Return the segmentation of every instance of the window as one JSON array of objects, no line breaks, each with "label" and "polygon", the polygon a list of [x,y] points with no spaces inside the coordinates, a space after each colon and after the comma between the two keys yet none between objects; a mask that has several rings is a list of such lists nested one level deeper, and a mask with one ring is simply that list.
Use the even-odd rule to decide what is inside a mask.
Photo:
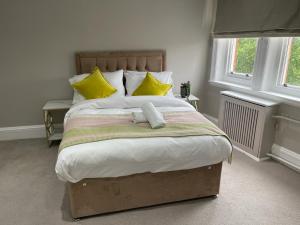
[{"label": "window", "polygon": [[216,54],[220,55],[220,64],[221,64],[216,72],[220,73],[218,80],[223,80],[223,81],[245,86],[251,86],[253,75],[255,74],[255,70],[257,59],[257,54],[259,39],[257,38],[231,38],[229,39],[217,39],[218,45]]},{"label": "window", "polygon": [[234,39],[233,40],[233,45],[231,49],[232,53],[231,65],[230,66],[230,73],[233,74],[237,74],[247,76],[249,76],[253,74],[254,65],[256,56],[257,42],[257,38],[236,38]]},{"label": "window", "polygon": [[283,74],[282,78],[281,83],[284,87],[300,87],[300,40],[299,36],[294,38],[288,38],[288,43],[286,51],[286,57]]},{"label": "window", "polygon": [[211,68],[211,75],[210,82],[222,87],[229,87],[232,89],[249,92],[274,95],[273,97],[283,96],[283,98],[292,99],[300,99],[300,37],[265,37],[261,38],[224,38],[214,39],[213,48],[213,54]]}]

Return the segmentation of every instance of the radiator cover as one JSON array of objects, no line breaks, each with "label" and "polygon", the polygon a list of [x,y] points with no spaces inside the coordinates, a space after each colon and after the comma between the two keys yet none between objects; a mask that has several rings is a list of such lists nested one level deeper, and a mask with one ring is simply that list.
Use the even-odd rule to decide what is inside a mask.
[{"label": "radiator cover", "polygon": [[274,141],[274,132],[275,128],[272,116],[277,109],[277,103],[275,102],[235,92],[225,91],[221,93],[221,98],[219,114],[219,126],[230,138],[234,146],[260,159],[266,157],[266,154],[271,151],[271,148]]}]

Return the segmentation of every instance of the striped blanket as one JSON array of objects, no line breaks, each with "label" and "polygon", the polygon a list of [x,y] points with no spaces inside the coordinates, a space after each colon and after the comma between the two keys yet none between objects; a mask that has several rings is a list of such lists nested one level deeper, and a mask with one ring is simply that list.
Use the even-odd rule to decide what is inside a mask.
[{"label": "striped blanket", "polygon": [[79,144],[119,138],[138,138],[161,137],[173,137],[196,136],[201,136],[205,135],[214,136],[219,136],[221,135],[226,137],[226,134],[223,132],[199,113],[194,111],[187,112],[167,112],[163,113],[165,119],[167,123],[165,127],[158,129],[151,129],[149,123],[134,124],[132,121],[132,114],[113,114],[105,115],[101,114],[95,115],[82,115],[69,119],[65,125],[65,129],[62,141],[59,148],[60,151],[67,147]]}]

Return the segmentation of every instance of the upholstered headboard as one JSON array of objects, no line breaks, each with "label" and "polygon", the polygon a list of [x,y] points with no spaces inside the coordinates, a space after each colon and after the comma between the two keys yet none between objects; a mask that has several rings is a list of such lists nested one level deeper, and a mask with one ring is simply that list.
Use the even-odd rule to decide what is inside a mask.
[{"label": "upholstered headboard", "polygon": [[90,73],[94,66],[98,66],[102,72],[110,72],[115,71],[121,69],[127,70],[142,71],[149,71],[158,72],[166,70],[166,54],[164,50],[148,50],[146,51],[116,51],[94,52],[81,52],[76,54],[76,66],[77,74]]}]

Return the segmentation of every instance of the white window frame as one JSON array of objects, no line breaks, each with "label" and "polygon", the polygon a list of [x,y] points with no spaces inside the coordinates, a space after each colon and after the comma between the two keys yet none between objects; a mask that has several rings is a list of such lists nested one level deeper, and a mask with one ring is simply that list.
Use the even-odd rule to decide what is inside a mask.
[{"label": "white window frame", "polygon": [[291,85],[287,85],[283,84],[284,77],[286,74],[288,68],[289,54],[290,49],[289,48],[292,43],[292,38],[294,37],[285,37],[282,42],[281,49],[280,57],[279,62],[279,67],[277,75],[276,84],[273,90],[280,93],[300,97],[300,86]]},{"label": "white window frame", "polygon": [[251,83],[253,76],[252,74],[247,76],[246,74],[242,73],[233,73],[233,66],[234,54],[236,46],[236,39],[234,38],[232,39],[228,39],[227,42],[227,56],[226,67],[225,71],[224,81],[246,86],[251,86]]},{"label": "white window frame", "polygon": [[[229,60],[227,66],[227,76],[234,77],[241,79],[251,80],[252,79],[255,66],[256,62],[257,50],[257,45],[256,48],[256,52],[253,66],[253,70],[252,73],[248,74],[249,73],[236,73],[234,72],[233,63],[234,59],[234,55],[236,52],[236,43],[238,38],[234,38],[230,40],[229,39],[228,57]],[[256,41],[258,42],[258,40]],[[256,44],[258,45],[258,43]]]},{"label": "white window frame", "polygon": [[293,101],[297,100],[297,104],[300,103],[300,87],[290,85],[286,86],[282,85],[282,81],[287,64],[287,50],[289,38],[285,37],[272,38],[264,37],[262,38],[258,38],[257,43],[257,49],[252,76],[247,77],[240,74],[231,74],[230,68],[233,55],[232,46],[233,38],[228,38],[214,39],[213,44],[213,49],[211,69],[210,82],[216,86],[228,88],[234,90],[238,90],[246,92],[250,92],[256,95],[261,95],[265,96],[267,95],[274,99],[278,98],[280,100],[285,99]]},{"label": "white window frame", "polygon": [[[211,80],[215,81],[231,83],[242,86],[247,87],[251,87],[254,79],[256,75],[256,73],[260,71],[256,68],[259,66],[260,53],[259,55],[260,43],[260,37],[257,41],[257,46],[255,59],[253,67],[253,73],[249,74],[241,73],[233,73],[233,60],[235,49],[235,38],[230,38],[228,39],[222,39],[214,40],[213,52]],[[213,65],[218,65],[217,68],[213,68]]]}]

